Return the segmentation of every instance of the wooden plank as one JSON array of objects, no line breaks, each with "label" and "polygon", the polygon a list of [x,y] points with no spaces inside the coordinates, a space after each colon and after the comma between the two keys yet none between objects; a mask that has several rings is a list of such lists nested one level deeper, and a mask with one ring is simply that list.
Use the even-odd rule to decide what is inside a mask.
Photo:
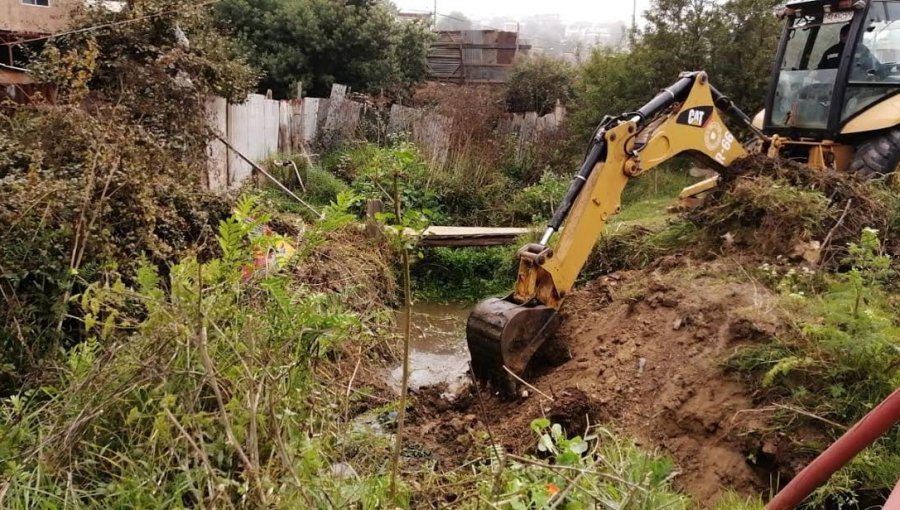
[{"label": "wooden plank", "polygon": [[339,102],[344,100],[348,92],[348,87],[345,85],[337,84],[333,84],[330,97],[334,102]]},{"label": "wooden plank", "polygon": [[313,135],[314,139],[320,135],[323,129],[333,103],[330,99],[325,98],[318,101],[317,114],[317,126],[316,131]]},{"label": "wooden plank", "polygon": [[292,152],[292,129],[293,125],[292,118],[292,101],[278,101],[278,152],[287,153]]},{"label": "wooden plank", "polygon": [[440,239],[427,238],[423,238],[418,244],[423,247],[442,247],[453,248],[498,246],[515,244],[517,237],[483,237],[481,238]]},{"label": "wooden plank", "polygon": [[325,124],[323,133],[326,146],[333,147],[337,145],[342,141],[353,136],[356,132],[358,127],[362,112],[363,104],[344,99],[336,100],[332,98]]},{"label": "wooden plank", "polygon": [[296,152],[301,150],[304,146],[303,133],[303,103],[301,99],[294,99],[289,102],[290,118],[290,133],[289,150],[286,152]]},{"label": "wooden plank", "polygon": [[[220,192],[228,189],[228,149],[220,140],[214,138],[207,144],[208,168],[208,176],[207,183],[208,189],[214,192]],[[220,97],[210,97],[206,103],[206,109],[209,126],[218,134],[224,136],[228,132],[227,112],[228,108],[227,101]]]},{"label": "wooden plank", "polygon": [[446,226],[430,226],[423,232],[423,236],[430,237],[467,237],[490,236],[516,236],[523,235],[529,232],[529,228],[505,227],[468,227]]},{"label": "wooden plank", "polygon": [[425,230],[422,235],[419,244],[428,247],[468,247],[507,245],[516,243],[519,237],[529,232],[528,228],[501,228],[467,227],[433,226]]},{"label": "wooden plank", "polygon": [[261,159],[269,158],[278,153],[279,148],[280,108],[280,101],[268,99],[265,99],[264,104],[263,130],[259,132],[263,137],[263,144],[264,152],[258,157]]},{"label": "wooden plank", "polygon": [[305,98],[302,103],[302,124],[301,139],[302,143],[309,145],[314,141],[317,133],[319,104],[321,100],[316,98]]},{"label": "wooden plank", "polygon": [[[251,96],[243,104],[229,104],[227,118],[228,128],[226,138],[230,144],[242,153],[249,153],[250,112],[252,111]],[[234,152],[230,152],[228,159],[228,188],[239,187],[252,173],[252,167],[244,161]]]}]

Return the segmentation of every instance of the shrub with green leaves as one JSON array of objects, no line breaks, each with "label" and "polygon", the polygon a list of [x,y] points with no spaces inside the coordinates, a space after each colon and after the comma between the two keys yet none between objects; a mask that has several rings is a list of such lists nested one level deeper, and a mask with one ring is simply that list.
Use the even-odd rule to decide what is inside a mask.
[{"label": "shrub with green leaves", "polygon": [[536,56],[518,61],[514,66],[507,84],[506,97],[507,110],[514,112],[535,112],[539,115],[545,115],[553,111],[557,104],[565,105],[572,98],[576,72],[574,67],[566,61],[549,56]]},{"label": "shrub with green leaves", "polygon": [[496,507],[513,510],[537,508],[553,508],[582,509],[595,508],[601,501],[605,507],[649,510],[662,508],[685,509],[690,507],[690,500],[672,489],[671,482],[677,472],[670,459],[643,452],[632,443],[619,437],[605,428],[593,427],[587,437],[567,436],[560,426],[542,418],[533,421],[531,427],[538,439],[538,450],[545,460],[529,457],[515,457],[498,450],[491,452],[491,462],[482,469],[478,484],[482,498]]},{"label": "shrub with green leaves", "polygon": [[433,302],[474,302],[486,297],[503,294],[511,290],[518,264],[515,254],[517,248],[513,246],[499,247],[457,248],[434,248],[424,250],[419,261],[412,268],[415,293],[422,299]]},{"label": "shrub with green leaves", "polygon": [[122,129],[129,122],[113,109],[99,108],[91,114],[75,108],[48,108],[1,116],[0,161],[0,351],[6,364],[0,372],[0,394],[30,378],[42,359],[84,339],[76,320],[77,304],[67,299],[86,285],[110,275],[131,279],[141,256],[160,267],[193,251],[206,258],[216,251],[212,244],[216,222],[228,215],[229,199],[203,191],[195,167],[155,143],[156,137],[138,126]]},{"label": "shrub with green leaves", "polygon": [[[336,200],[339,193],[348,189],[348,185],[331,172],[315,164],[310,165],[307,159],[301,155],[288,154],[272,158],[263,163],[267,171],[280,182],[306,201],[314,205],[325,206]],[[275,183],[270,183],[272,187],[276,187]],[[278,193],[284,193],[279,188]]]},{"label": "shrub with green leaves", "polygon": [[[0,456],[3,460],[0,505],[4,508],[167,508],[180,507],[309,508],[354,505],[376,509],[385,505],[384,472],[376,460],[350,480],[333,476],[335,462],[368,462],[360,459],[376,453],[378,441],[351,435],[349,425],[341,419],[350,403],[322,391],[314,369],[338,354],[347,338],[364,344],[371,334],[337,297],[293,284],[289,275],[253,263],[255,253],[266,253],[277,247],[279,237],[255,234],[268,218],[243,201],[236,216],[220,224],[218,239],[222,256],[203,263],[191,256],[172,266],[165,278],[152,265],[141,266],[134,286],[115,280],[91,285],[77,298],[86,312],[83,325],[87,340],[68,352],[64,364],[52,365],[53,383],[4,400],[0,406]],[[340,448],[351,448],[354,441],[367,443],[363,456],[339,454]]]},{"label": "shrub with green leaves", "polygon": [[[350,151],[342,164],[346,164],[347,172],[353,176],[351,188],[362,200],[373,199],[381,200],[385,205],[385,209],[391,211],[395,210],[395,202],[399,199],[403,211],[416,210],[435,222],[439,222],[442,218],[440,210],[439,193],[435,186],[434,175],[415,148],[410,143],[399,142],[393,145],[385,147],[368,144]],[[360,158],[361,153],[366,157]]]},{"label": "shrub with green leaves", "polygon": [[508,210],[515,222],[525,222],[529,223],[540,222],[546,222],[553,214],[568,189],[571,178],[547,172],[541,176],[539,183],[525,188],[516,195],[508,206]]}]

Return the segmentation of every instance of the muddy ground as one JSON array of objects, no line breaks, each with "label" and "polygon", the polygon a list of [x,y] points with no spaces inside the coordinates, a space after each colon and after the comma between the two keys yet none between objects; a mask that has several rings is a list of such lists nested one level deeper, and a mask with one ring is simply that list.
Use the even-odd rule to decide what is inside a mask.
[{"label": "muddy ground", "polygon": [[709,501],[729,489],[746,495],[768,493],[775,472],[788,469],[791,462],[780,455],[786,440],[766,426],[772,410],[755,408],[752,392],[722,365],[740,345],[775,335],[779,328],[772,293],[749,277],[748,268],[738,260],[699,261],[670,257],[645,270],[615,273],[583,286],[566,300],[562,330],[540,353],[526,378],[539,392],[511,401],[485,390],[477,392],[470,386],[452,403],[441,397],[443,387],[419,390],[412,414],[415,440],[434,452],[447,468],[454,467],[483,453],[472,448],[474,435],[489,429],[494,439],[518,454],[531,451],[535,440],[528,423],[543,415],[564,426],[570,435],[582,434],[590,424],[602,423],[638,441],[641,447],[670,455],[681,469],[674,483],[699,501]]}]

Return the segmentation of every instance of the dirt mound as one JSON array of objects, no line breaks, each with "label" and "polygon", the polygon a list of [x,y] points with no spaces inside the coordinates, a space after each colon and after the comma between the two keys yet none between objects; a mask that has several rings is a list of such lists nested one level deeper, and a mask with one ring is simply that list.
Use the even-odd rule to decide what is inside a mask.
[{"label": "dirt mound", "polygon": [[370,312],[385,304],[394,303],[397,287],[393,270],[390,264],[392,257],[387,246],[373,246],[372,240],[362,231],[352,226],[338,230],[327,232],[324,239],[303,240],[297,244],[305,248],[312,243],[313,249],[291,273],[296,281],[320,292],[340,293],[345,304],[354,311],[361,313]]},{"label": "dirt mound", "polygon": [[[813,243],[821,253],[818,258],[824,263],[839,264],[849,243],[858,241],[863,228],[874,228],[884,233],[892,233],[900,224],[900,204],[888,183],[864,181],[854,175],[830,170],[817,170],[789,160],[773,159],[758,155],[749,157],[737,163],[723,174],[719,186],[702,206],[686,216],[711,239],[717,242],[727,237],[727,243],[744,252],[771,255],[790,255],[805,243]],[[900,242],[892,236],[885,243],[891,253],[900,253]]]},{"label": "dirt mound", "polygon": [[766,289],[736,277],[743,271],[737,262],[697,263],[684,259],[679,262],[671,260],[653,269],[619,272],[598,280],[571,294],[564,307],[563,328],[534,360],[563,360],[561,364],[537,366],[525,377],[539,392],[511,402],[482,391],[481,402],[474,388],[451,404],[433,395],[421,394],[413,416],[420,440],[440,453],[451,456],[472,455],[466,450],[476,432],[489,428],[492,436],[509,450],[520,453],[530,451],[536,442],[528,424],[542,415],[563,426],[570,435],[583,434],[590,424],[603,422],[636,439],[643,447],[668,453],[682,470],[675,483],[702,502],[729,489],[754,495],[769,489],[769,466],[752,466],[748,459],[760,459],[775,448],[760,434],[746,434],[762,428],[765,413],[757,413],[747,387],[724,371],[722,363],[740,344],[775,334],[779,327],[771,309],[773,298]]},{"label": "dirt mound", "polygon": [[775,333],[777,325],[770,315],[771,295],[764,289],[732,278],[742,270],[737,264],[717,263],[694,267],[689,263],[683,267],[619,273],[597,281],[573,295],[565,311],[565,321],[560,337],[571,353],[572,361],[538,379],[540,384],[574,383],[599,404],[599,418],[636,438],[671,455],[684,473],[676,480],[684,489],[702,501],[730,488],[751,493],[766,487],[768,482],[747,460],[760,446],[740,435],[756,417],[743,411],[752,410],[754,405],[746,387],[723,371],[721,364],[739,343]]}]

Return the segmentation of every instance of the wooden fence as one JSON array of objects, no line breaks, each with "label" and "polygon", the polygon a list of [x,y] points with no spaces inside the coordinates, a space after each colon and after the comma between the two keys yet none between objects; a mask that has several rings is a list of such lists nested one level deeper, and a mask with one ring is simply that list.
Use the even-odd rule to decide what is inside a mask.
[{"label": "wooden fence", "polygon": [[549,136],[557,132],[565,119],[567,112],[563,106],[557,104],[555,110],[543,116],[538,116],[537,112],[532,112],[517,114],[512,114],[505,124],[501,127],[501,131],[506,133],[515,139],[515,156],[518,160],[523,158],[532,144],[542,142]]},{"label": "wooden fence", "polygon": [[[253,175],[253,168],[236,151],[252,161],[260,161],[279,153],[296,153],[310,148],[315,142],[333,146],[343,140],[358,138],[362,119],[369,114],[381,116],[386,115],[388,133],[406,133],[433,167],[442,168],[448,160],[453,121],[432,111],[395,105],[387,112],[372,112],[367,104],[349,99],[347,86],[334,85],[329,98],[307,98],[277,101],[254,93],[242,104],[230,104],[221,98],[211,98],[207,104],[209,123],[214,132],[226,140],[233,150],[220,141],[214,140],[208,147],[210,165],[208,182],[211,190],[222,191],[237,188]],[[501,129],[517,138],[517,158],[527,145],[546,133],[557,129],[566,112],[560,107],[554,112],[541,118],[535,113],[512,115]]]}]

